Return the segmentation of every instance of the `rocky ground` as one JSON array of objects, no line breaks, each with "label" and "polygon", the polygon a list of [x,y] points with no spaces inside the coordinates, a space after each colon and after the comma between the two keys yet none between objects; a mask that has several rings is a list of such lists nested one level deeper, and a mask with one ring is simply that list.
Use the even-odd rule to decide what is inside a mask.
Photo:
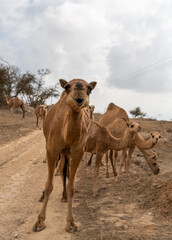
[{"label": "rocky ground", "polygon": [[54,177],[54,189],[48,204],[46,221],[47,229],[38,233],[32,232],[32,227],[43,204],[38,201],[44,186],[47,175],[47,164],[42,162],[45,157],[45,143],[42,131],[35,126],[36,119],[32,111],[26,112],[26,119],[22,119],[22,113],[14,113],[13,119],[8,110],[0,110],[0,199],[0,239],[4,240],[19,239],[44,240],[48,239],[57,240],[55,239],[64,240],[70,239],[75,240],[122,240],[139,240],[143,239],[148,240],[172,240],[172,176],[172,122],[164,121],[156,121],[145,119],[138,119],[142,127],[142,132],[146,136],[148,132],[155,131],[160,131],[163,137],[162,139],[154,149],[157,153],[159,158],[160,175],[154,176],[141,155],[138,150],[134,152],[130,169],[130,174],[128,178],[123,173],[119,182],[117,183],[114,178],[110,166],[110,177],[106,179],[105,170],[105,166],[100,167],[100,171],[98,184],[99,188],[98,196],[93,199],[92,191],[94,160],[92,166],[86,168],[85,163],[89,158],[89,154],[85,155],[77,172],[76,185],[78,192],[75,194],[73,203],[75,220],[80,226],[81,231],[76,233],[70,234],[64,231],[66,216],[67,204],[60,201],[62,189],[60,176]]}]

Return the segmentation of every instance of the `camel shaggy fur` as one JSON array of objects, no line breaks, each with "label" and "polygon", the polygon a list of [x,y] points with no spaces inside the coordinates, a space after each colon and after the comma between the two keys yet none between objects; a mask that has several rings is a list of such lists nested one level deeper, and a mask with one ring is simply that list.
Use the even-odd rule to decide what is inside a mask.
[{"label": "camel shaggy fur", "polygon": [[74,221],[72,210],[72,199],[74,192],[74,181],[76,172],[83,155],[84,151],[85,142],[88,130],[84,117],[85,113],[84,108],[88,106],[89,102],[89,96],[91,92],[96,86],[96,82],[87,83],[87,82],[81,79],[74,79],[68,82],[63,79],[60,79],[60,85],[64,90],[61,96],[59,101],[49,110],[44,122],[43,129],[44,134],[46,141],[46,146],[48,166],[48,178],[45,186],[44,195],[44,201],[42,209],[38,216],[37,220],[33,227],[33,231],[38,231],[42,230],[46,227],[44,222],[46,215],[46,209],[49,197],[53,189],[53,177],[55,166],[56,160],[61,153],[63,160],[69,153],[71,158],[70,162],[69,179],[67,186],[67,193],[68,205],[66,231],[71,232],[72,230],[76,231],[77,227]]},{"label": "camel shaggy fur", "polygon": [[[93,191],[93,196],[97,196],[97,180],[99,171],[99,167],[103,156],[105,152],[106,152],[110,149],[117,150],[121,150],[129,146],[135,134],[136,133],[140,131],[141,129],[138,123],[133,122],[129,122],[129,123],[123,120],[123,122],[126,126],[126,129],[123,135],[119,138],[113,137],[109,131],[103,126],[96,122],[92,121],[91,122],[88,133],[88,137],[86,141],[85,150],[85,152],[90,152],[88,153],[96,154],[96,159],[94,172]],[[118,120],[119,119],[114,120],[117,122]],[[113,173],[116,174],[116,172]]]},{"label": "camel shaggy fur", "polygon": [[8,100],[8,96],[6,95],[4,95],[5,100],[6,104],[10,106],[10,110],[13,117],[13,110],[16,108],[21,108],[21,109],[23,112],[23,118],[25,118],[25,113],[26,109],[25,111],[25,106],[23,101],[17,97],[13,97]]},{"label": "camel shaggy fur", "polygon": [[[42,126],[43,124],[44,120],[47,114],[47,105],[43,104],[44,105],[37,105],[35,109],[36,121],[36,125],[38,128],[39,124],[41,124],[41,119],[42,121]],[[41,125],[40,128],[41,130]]]},{"label": "camel shaggy fur", "polygon": [[[128,121],[129,119],[127,114],[124,109],[121,108],[112,103],[110,103],[108,107],[106,112],[100,117],[99,121],[103,126],[107,127],[113,136],[118,137],[122,136],[124,131],[125,131],[126,126],[117,124],[112,127],[110,127],[113,121],[117,118],[125,119]],[[130,157],[131,157],[132,151],[130,151],[131,150],[130,147],[133,148],[134,149],[138,144],[138,148],[141,149],[143,150],[141,151],[146,151],[147,148],[151,141],[143,140],[137,132],[136,137],[137,135],[135,143],[134,140],[132,141],[131,146],[129,146]],[[123,163],[127,166],[126,162],[128,161],[129,163],[128,158],[126,161],[126,155],[127,157],[126,151],[127,153],[127,148],[122,151],[122,155],[120,161],[120,167],[119,174],[120,176],[122,165],[123,167]],[[159,173],[159,168],[154,158],[152,158],[149,155],[149,163],[152,159],[152,165],[151,169],[155,175]],[[112,151],[111,151],[110,155],[111,157],[113,156]],[[144,157],[148,155],[145,152]],[[106,163],[108,158],[106,155]],[[113,165],[116,165],[116,161],[115,159],[115,164]],[[152,147],[152,142],[151,145],[150,147]],[[117,156],[117,152],[115,155]],[[148,164],[149,166],[150,168],[150,164]],[[108,172],[107,175],[108,177]],[[144,145],[144,149],[143,147]],[[146,145],[146,149],[145,147]]]}]

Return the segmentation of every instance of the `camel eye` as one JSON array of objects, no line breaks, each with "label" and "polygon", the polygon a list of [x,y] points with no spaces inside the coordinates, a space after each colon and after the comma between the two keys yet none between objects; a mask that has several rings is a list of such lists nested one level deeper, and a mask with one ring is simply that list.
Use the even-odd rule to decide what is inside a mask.
[{"label": "camel eye", "polygon": [[152,138],[154,138],[154,135],[152,135]]},{"label": "camel eye", "polygon": [[132,128],[135,126],[132,124],[131,127]]},{"label": "camel eye", "polygon": [[154,163],[153,163],[154,166],[158,164]]}]

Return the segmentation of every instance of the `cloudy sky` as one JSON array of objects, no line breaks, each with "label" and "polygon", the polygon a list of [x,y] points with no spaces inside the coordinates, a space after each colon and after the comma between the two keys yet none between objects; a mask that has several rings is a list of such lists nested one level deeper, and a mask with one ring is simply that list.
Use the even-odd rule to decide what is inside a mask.
[{"label": "cloudy sky", "polygon": [[143,112],[147,113],[147,116],[152,118],[168,120],[172,119],[172,4],[172,0],[62,0],[0,0],[0,58],[4,59],[13,65],[17,65],[23,72],[29,71],[35,74],[39,68],[47,68],[51,70],[51,74],[47,77],[47,84],[52,85],[57,82],[59,78],[63,78],[68,81],[74,78],[82,78],[89,82],[93,81],[97,81],[97,85],[91,96],[90,103],[95,105],[95,111],[103,113],[110,102],[112,102],[128,111],[139,106]]}]

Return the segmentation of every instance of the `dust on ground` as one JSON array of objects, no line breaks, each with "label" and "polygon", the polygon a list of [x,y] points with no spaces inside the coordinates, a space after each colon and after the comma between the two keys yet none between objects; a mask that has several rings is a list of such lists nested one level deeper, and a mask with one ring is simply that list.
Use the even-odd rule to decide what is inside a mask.
[{"label": "dust on ground", "polygon": [[[60,201],[62,190],[62,186],[60,176],[54,177],[54,189],[49,201],[47,209],[46,229],[38,233],[32,232],[32,227],[43,204],[38,201],[46,182],[47,172],[47,164],[43,163],[45,156],[45,141],[41,130],[37,129],[35,125],[36,120],[33,112],[26,113],[26,118],[22,119],[22,113],[15,113],[13,119],[8,110],[0,110],[0,153],[1,151],[0,166],[0,239],[4,240],[21,239],[47,240],[45,239],[76,240],[122,240],[138,240],[144,239],[147,240],[168,240],[172,239],[172,153],[171,145],[172,141],[172,122],[164,121],[157,121],[138,119],[142,127],[142,132],[160,131],[163,137],[160,143],[154,148],[162,162],[159,162],[161,173],[155,177],[152,173],[138,150],[134,151],[130,168],[130,174],[128,179],[123,172],[119,183],[115,182],[110,165],[110,177],[106,179],[105,170],[105,166],[101,166],[98,183],[99,189],[97,198],[92,198],[92,190],[94,163],[89,167],[85,167],[85,163],[83,159],[77,172],[76,187],[79,192],[75,194],[73,202],[73,208],[75,220],[81,226],[81,231],[76,233],[69,234],[64,230],[66,218],[67,204]],[[86,201],[84,202],[85,186],[86,183]],[[89,154],[83,157],[89,159]],[[85,172],[87,177],[85,182]]]}]

